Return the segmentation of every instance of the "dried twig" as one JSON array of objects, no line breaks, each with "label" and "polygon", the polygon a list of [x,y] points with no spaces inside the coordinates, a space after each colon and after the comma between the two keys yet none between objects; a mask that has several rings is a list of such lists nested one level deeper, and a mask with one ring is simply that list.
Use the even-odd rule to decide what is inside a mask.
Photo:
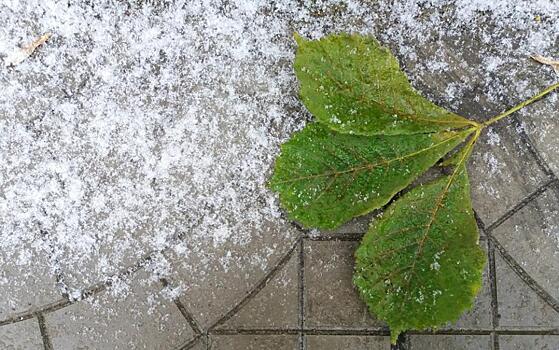
[{"label": "dried twig", "polygon": [[4,63],[5,67],[11,66],[15,66],[19,64],[31,55],[36,49],[47,41],[51,37],[51,33],[46,33],[38,38],[32,42],[22,47],[17,49],[5,58]]},{"label": "dried twig", "polygon": [[534,55],[530,57],[537,62],[541,63],[542,64],[551,66],[555,71],[558,75],[559,73],[559,61],[546,57],[539,55]]}]

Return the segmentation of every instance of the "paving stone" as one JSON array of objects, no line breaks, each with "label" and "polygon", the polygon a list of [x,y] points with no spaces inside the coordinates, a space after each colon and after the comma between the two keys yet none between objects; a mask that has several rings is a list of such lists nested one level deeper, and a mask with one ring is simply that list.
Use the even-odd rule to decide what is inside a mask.
[{"label": "paving stone", "polygon": [[346,328],[383,327],[383,323],[373,318],[360,298],[352,283],[354,260],[354,252],[359,242],[335,241],[306,241],[305,246],[305,269],[304,273],[305,287],[305,327],[314,328]]},{"label": "paving stone", "polygon": [[[449,324],[442,328],[449,329],[454,329],[458,328],[463,329],[490,329],[492,326],[492,319],[491,302],[492,296],[491,289],[491,285],[489,277],[489,267],[487,263],[483,272],[483,284],[481,289],[476,298],[473,306],[470,310],[465,312],[455,324]],[[479,243],[483,249],[487,251],[487,242],[483,241]]]},{"label": "paving stone", "polygon": [[409,350],[491,350],[491,339],[489,335],[409,335]]},{"label": "paving stone", "polygon": [[173,266],[173,274],[168,278],[172,286],[182,288],[184,291],[180,298],[182,302],[190,311],[203,328],[209,327],[222,317],[246,296],[257,284],[285,255],[293,245],[299,233],[292,228],[285,228],[271,225],[261,227],[253,233],[250,240],[241,244],[230,242],[221,243],[218,248],[205,241],[196,242],[196,246],[187,246],[188,251],[192,252],[186,257],[176,254],[173,249],[168,252],[169,263]]},{"label": "paving stone", "polygon": [[162,296],[160,292],[162,287],[159,282],[147,282],[145,275],[141,270],[131,284],[125,295],[119,294],[115,296],[112,291],[105,291],[88,300],[79,302],[50,314],[45,315],[47,330],[51,337],[54,349],[170,349],[186,342],[194,336],[193,332],[175,304]]},{"label": "paving stone", "polygon": [[28,320],[14,323],[2,326],[0,326],[0,349],[5,350],[40,350],[44,349],[43,343],[38,323],[36,317]]},{"label": "paving stone", "polygon": [[342,349],[361,350],[390,350],[390,338],[385,336],[353,336],[321,335],[311,335],[306,337],[307,350],[338,350]]},{"label": "paving stone", "polygon": [[5,251],[0,248],[0,321],[10,318],[19,313],[35,309],[41,306],[61,298],[61,294],[56,288],[56,279],[49,263],[46,253],[34,251],[31,256],[21,256],[25,253],[30,253],[32,250],[26,249]]},{"label": "paving stone", "polygon": [[522,111],[519,117],[522,126],[526,131],[538,152],[557,177],[559,175],[559,145],[556,143],[559,138],[559,99],[556,93]]},{"label": "paving stone", "polygon": [[298,348],[298,335],[213,335],[210,339],[210,350],[262,350],[266,349],[281,350],[294,350]]},{"label": "paving stone", "polygon": [[146,230],[138,230],[133,232],[127,232],[121,231],[115,234],[110,240],[111,244],[105,244],[105,241],[97,240],[92,248],[87,252],[80,254],[76,252],[68,253],[70,252],[61,253],[67,257],[58,263],[59,268],[64,278],[64,286],[70,294],[79,292],[98,283],[106,281],[109,276],[115,275],[129,267],[134,265],[150,252],[145,246],[135,239],[131,241],[130,236],[139,237],[149,235]]},{"label": "paving stone", "polygon": [[528,151],[527,147],[523,142],[513,126],[503,126],[498,128],[492,128],[481,136],[473,152],[468,168],[470,176],[473,207],[487,226],[491,224],[546,182],[548,179],[535,160]]},{"label": "paving stone", "polygon": [[246,304],[229,320],[219,328],[233,329],[292,329],[298,327],[299,296],[298,279],[299,273],[298,254],[294,254],[287,263],[267,285],[255,296]]},{"label": "paving stone", "polygon": [[527,205],[493,231],[493,235],[507,251],[530,276],[534,279],[554,298],[559,299],[559,252],[559,193],[553,189],[549,189]]},{"label": "paving stone", "polygon": [[538,336],[530,335],[500,335],[499,340],[500,350],[519,350],[523,349],[546,350],[555,350],[559,349],[559,336],[553,335],[536,335]]},{"label": "paving stone", "polygon": [[499,326],[503,328],[511,327],[516,328],[547,328],[559,326],[559,314],[531,289],[507,264],[499,254],[496,254],[497,293],[498,309],[500,317],[499,322]]}]

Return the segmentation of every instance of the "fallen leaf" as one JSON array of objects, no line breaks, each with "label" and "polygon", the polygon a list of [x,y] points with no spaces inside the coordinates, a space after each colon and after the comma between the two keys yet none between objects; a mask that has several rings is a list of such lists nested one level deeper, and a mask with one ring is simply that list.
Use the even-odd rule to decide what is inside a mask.
[{"label": "fallen leaf", "polygon": [[300,96],[307,109],[322,123],[332,129],[342,133],[370,136],[375,135],[396,135],[435,132],[464,127],[475,126],[474,122],[457,115],[438,106],[422,96],[413,88],[404,72],[400,68],[397,58],[374,38],[370,36],[340,34],[325,37],[319,40],[307,40],[295,34],[298,48],[294,64],[295,72],[300,83]]},{"label": "fallen leaf", "polygon": [[32,42],[22,47],[17,49],[5,58],[4,63],[5,67],[14,66],[19,64],[27,58],[40,46],[44,43],[51,37],[51,33],[46,33],[38,38]]},{"label": "fallen leaf", "polygon": [[282,153],[276,162],[275,171],[270,183],[271,187],[280,194],[281,203],[290,213],[290,217],[307,227],[317,227],[327,229],[334,229],[356,216],[362,215],[383,206],[397,193],[406,187],[470,135],[472,130],[404,135],[385,135],[365,136],[338,133],[319,123],[310,123],[282,147]]},{"label": "fallen leaf", "polygon": [[470,309],[482,283],[482,274],[486,259],[484,251],[479,246],[479,233],[471,205],[470,187],[464,162],[451,175],[442,177],[428,184],[414,188],[388,207],[381,218],[370,227],[356,253],[356,264],[354,281],[370,310],[389,325],[393,344],[401,332],[410,329],[422,329],[436,327],[449,321],[456,321],[466,309]]},{"label": "fallen leaf", "polygon": [[558,75],[559,73],[559,61],[546,57],[539,55],[534,55],[530,57],[537,62],[541,63],[542,64],[551,66],[555,71]]}]

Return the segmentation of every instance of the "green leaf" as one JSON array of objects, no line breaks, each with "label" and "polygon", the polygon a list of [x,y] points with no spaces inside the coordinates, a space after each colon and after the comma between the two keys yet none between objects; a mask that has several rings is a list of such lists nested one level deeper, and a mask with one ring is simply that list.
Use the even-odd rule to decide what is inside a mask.
[{"label": "green leaf", "polygon": [[390,205],[382,218],[373,224],[356,252],[356,265],[354,281],[371,312],[387,322],[391,329],[392,341],[395,342],[399,333],[408,329],[422,329],[438,326],[449,321],[456,321],[464,310],[470,308],[482,282],[482,272],[485,262],[485,254],[478,244],[479,236],[471,205],[467,175],[463,160],[453,175],[442,177],[427,185],[415,188]]},{"label": "green leaf", "polygon": [[300,222],[305,226],[329,229],[334,228],[356,216],[367,213],[386,204],[392,197],[433,165],[442,157],[459,144],[471,133],[473,129],[428,134],[363,136],[338,133],[318,123],[312,123],[296,134],[286,143],[282,145],[282,152],[276,161],[274,174],[270,182],[271,188],[279,193],[281,203],[287,210],[291,218]]},{"label": "green leaf", "polygon": [[321,122],[333,129],[345,133],[364,135],[384,135],[410,134],[432,132],[477,125],[475,122],[466,119],[437,106],[420,95],[409,83],[407,78],[400,68],[397,60],[388,49],[381,46],[373,37],[356,35],[341,34],[328,36],[316,41],[308,41],[295,34],[298,45],[294,66],[296,74],[300,82],[300,95],[307,109]]}]

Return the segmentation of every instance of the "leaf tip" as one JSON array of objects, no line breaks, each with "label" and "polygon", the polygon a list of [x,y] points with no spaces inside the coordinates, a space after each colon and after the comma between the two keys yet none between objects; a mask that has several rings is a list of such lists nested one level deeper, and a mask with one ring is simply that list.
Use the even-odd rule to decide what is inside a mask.
[{"label": "leaf tip", "polygon": [[392,345],[396,345],[399,336],[402,332],[403,331],[397,328],[396,328],[390,330],[390,340]]},{"label": "leaf tip", "polygon": [[294,32],[293,35],[294,38],[298,46],[299,46],[303,45],[306,40],[300,34],[296,32]]}]

